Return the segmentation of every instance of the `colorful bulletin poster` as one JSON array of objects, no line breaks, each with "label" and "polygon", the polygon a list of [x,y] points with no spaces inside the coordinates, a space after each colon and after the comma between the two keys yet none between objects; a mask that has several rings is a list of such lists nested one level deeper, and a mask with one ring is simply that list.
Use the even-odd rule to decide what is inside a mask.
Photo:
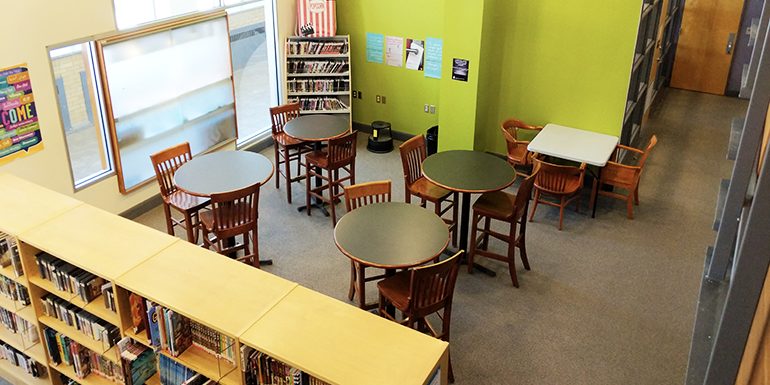
[{"label": "colorful bulletin poster", "polygon": [[386,36],[386,64],[392,66],[401,67],[403,59],[403,38],[400,37]]},{"label": "colorful bulletin poster", "polygon": [[381,34],[367,33],[367,61],[382,64],[383,62],[383,52],[384,36]]},{"label": "colorful bulletin poster", "polygon": [[36,152],[43,149],[43,145],[38,120],[27,64],[23,63],[18,66],[0,69],[0,165]]},{"label": "colorful bulletin poster", "polygon": [[405,67],[408,69],[418,70],[422,71],[424,63],[423,61],[424,53],[424,41],[420,40],[408,39],[406,41],[406,49],[407,55]]},{"label": "colorful bulletin poster", "polygon": [[435,38],[428,37],[426,38],[425,57],[425,72],[423,76],[441,79],[441,65],[443,45],[443,40]]}]

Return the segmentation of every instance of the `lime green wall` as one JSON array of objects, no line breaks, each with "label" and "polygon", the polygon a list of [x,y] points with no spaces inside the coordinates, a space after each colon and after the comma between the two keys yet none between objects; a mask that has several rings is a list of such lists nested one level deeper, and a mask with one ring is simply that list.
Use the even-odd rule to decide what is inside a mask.
[{"label": "lime green wall", "polygon": [[[497,105],[492,108],[493,102],[487,104],[491,119],[476,129],[487,133],[487,151],[505,153],[504,141],[499,132],[499,123],[506,118],[518,118],[530,124],[544,125],[552,123],[615,135],[620,134],[641,5],[641,1],[596,0],[587,2],[556,0],[519,0],[500,3],[501,10],[497,15],[505,15],[505,31],[498,44],[502,62],[506,64],[500,72]],[[488,84],[481,88],[494,88]],[[502,28],[498,18],[497,27]]]},{"label": "lime green wall", "polygon": [[[430,0],[412,1],[400,0],[378,1],[337,1],[338,33],[350,35],[351,52],[352,90],[363,91],[363,98],[352,101],[353,121],[368,124],[376,120],[390,121],[393,130],[413,134],[424,134],[428,128],[438,124],[440,107],[432,114],[423,112],[424,104],[439,105],[440,80],[426,77],[423,71],[409,70],[403,67],[396,67],[366,61],[366,32],[422,40],[428,37],[443,38],[444,8],[444,0]],[[386,95],[386,104],[375,103],[375,95]]]},{"label": "lime green wall", "polygon": [[[446,9],[444,22],[445,28],[445,34],[442,63],[442,73],[440,95],[441,105],[439,123],[439,130],[438,151],[458,149],[474,149],[476,110],[479,81],[479,69],[481,54],[481,41],[484,1],[450,0],[445,0]],[[452,62],[453,58],[469,60],[468,82],[452,80]]]},{"label": "lime green wall", "polygon": [[475,133],[474,150],[482,151],[486,150],[488,142],[500,138],[501,134],[493,129],[500,126],[497,118],[500,105],[500,96],[501,89],[500,74],[508,69],[503,60],[503,56],[500,52],[500,47],[505,45],[508,34],[509,17],[506,13],[505,4],[507,0],[485,0],[482,33],[481,54],[482,60],[479,70],[479,88],[476,106]]}]

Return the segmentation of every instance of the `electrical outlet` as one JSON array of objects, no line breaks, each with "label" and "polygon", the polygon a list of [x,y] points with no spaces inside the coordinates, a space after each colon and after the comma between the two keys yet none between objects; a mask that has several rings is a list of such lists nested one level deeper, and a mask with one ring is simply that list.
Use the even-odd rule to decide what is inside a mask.
[{"label": "electrical outlet", "polygon": [[429,112],[429,106],[430,105],[426,104],[424,106],[424,112],[427,113]]},{"label": "electrical outlet", "polygon": [[382,104],[386,104],[386,97],[384,96],[381,97]]},{"label": "electrical outlet", "polygon": [[376,103],[381,103],[381,97],[380,95],[376,95]]},{"label": "electrical outlet", "polygon": [[357,91],[353,90],[352,92],[352,96],[354,99],[358,97],[358,95]]},{"label": "electrical outlet", "polygon": [[431,114],[435,114],[435,107],[436,106],[432,105],[430,107],[430,112]]}]

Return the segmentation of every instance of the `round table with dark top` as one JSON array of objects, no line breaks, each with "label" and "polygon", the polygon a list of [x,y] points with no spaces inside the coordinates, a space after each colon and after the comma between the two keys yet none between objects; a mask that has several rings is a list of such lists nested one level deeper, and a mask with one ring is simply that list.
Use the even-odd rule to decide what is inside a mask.
[{"label": "round table with dark top", "polygon": [[[470,207],[470,194],[502,190],[512,184],[516,177],[515,169],[504,159],[487,153],[465,150],[451,150],[437,153],[426,158],[421,165],[423,175],[432,182],[448,190],[461,192],[463,196],[462,201],[460,231],[460,249],[467,253],[468,247],[468,231]],[[476,268],[489,275],[494,276],[494,272],[474,263]]]},{"label": "round table with dark top", "polygon": [[[213,194],[235,191],[258,183],[262,185],[270,179],[274,171],[273,163],[266,157],[260,154],[248,151],[221,151],[205,154],[192,159],[181,166],[174,174],[174,184],[180,189],[192,195],[209,197]],[[260,260],[260,265],[271,265],[273,260]],[[228,239],[228,244],[234,244],[235,239]],[[235,259],[235,254],[230,256]]]},{"label": "round table with dark top", "polygon": [[174,175],[174,184],[180,189],[192,195],[207,197],[219,193],[235,191],[252,185],[256,183],[264,184],[270,179],[274,171],[273,163],[266,157],[257,153],[246,151],[220,151],[203,155],[192,159],[181,166]]},{"label": "round table with dark top", "polygon": [[[344,215],[338,222],[334,230],[335,245],[348,257],[362,265],[386,269],[386,275],[393,275],[396,269],[402,269],[425,264],[443,253],[449,243],[449,231],[443,220],[434,213],[419,206],[400,202],[381,202],[360,207]],[[365,290],[360,290],[362,298],[358,300],[365,304],[364,294]]]},{"label": "round table with dark top", "polygon": [[[313,142],[315,151],[321,150],[321,142],[340,137],[347,133],[350,128],[350,122],[339,116],[323,114],[311,114],[297,117],[285,123],[283,130],[290,137],[300,140]],[[311,207],[319,208],[325,216],[330,215],[323,206],[322,202],[316,200],[314,196]],[[316,187],[321,186],[322,182],[321,178],[316,177]],[[305,205],[298,207],[298,211],[303,211],[307,209]]]}]

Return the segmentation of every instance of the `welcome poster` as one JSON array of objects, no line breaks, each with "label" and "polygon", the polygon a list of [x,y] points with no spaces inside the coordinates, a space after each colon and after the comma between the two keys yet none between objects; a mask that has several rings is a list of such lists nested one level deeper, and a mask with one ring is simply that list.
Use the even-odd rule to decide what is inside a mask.
[{"label": "welcome poster", "polygon": [[0,69],[0,165],[36,152],[43,149],[42,139],[28,70],[25,63],[18,66]]}]

